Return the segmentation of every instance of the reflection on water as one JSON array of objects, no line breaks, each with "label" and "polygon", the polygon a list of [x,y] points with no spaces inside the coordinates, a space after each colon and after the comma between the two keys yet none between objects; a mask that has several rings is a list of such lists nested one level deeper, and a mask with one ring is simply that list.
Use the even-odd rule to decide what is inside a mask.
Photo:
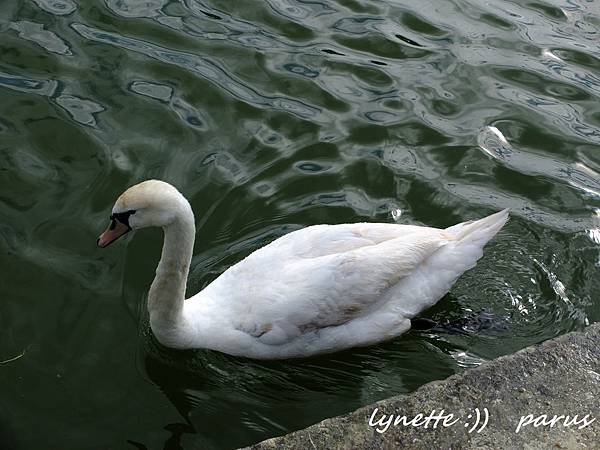
[{"label": "reflection on water", "polygon": [[[600,220],[600,14],[594,2],[434,1],[330,1],[276,0],[232,3],[219,0],[109,0],[89,2],[66,0],[4,1],[0,19],[0,287],[0,384],[7,386],[0,401],[0,447],[37,450],[52,442],[62,448],[233,448],[302,427],[390,395],[412,391],[423,384],[599,320]],[[158,346],[149,334],[145,314],[145,296],[160,253],[161,232],[148,230],[101,253],[94,246],[116,196],[131,184],[153,176],[175,183],[190,200],[196,216],[197,238],[188,289],[192,295],[245,255],[280,236],[310,224],[373,221],[424,224],[443,227],[509,207],[513,219],[488,247],[484,258],[425,316],[449,326],[411,333],[390,343],[309,360],[260,363],[207,352],[175,352]]]}]

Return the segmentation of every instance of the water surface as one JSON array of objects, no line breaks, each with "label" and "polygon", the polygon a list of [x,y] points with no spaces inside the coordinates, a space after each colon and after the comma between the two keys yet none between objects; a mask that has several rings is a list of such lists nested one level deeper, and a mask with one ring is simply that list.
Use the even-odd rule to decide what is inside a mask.
[{"label": "water surface", "polygon": [[[411,392],[423,384],[600,320],[600,9],[595,1],[357,1],[277,0],[240,2],[187,0],[4,0],[0,6],[0,419],[2,449],[230,449],[281,434],[395,394]],[[389,343],[306,360],[260,363],[206,351],[178,352],[160,347],[149,332],[144,301],[161,250],[161,232],[147,229],[100,252],[94,245],[117,195],[135,182],[154,177],[173,182],[191,200],[198,228],[188,292],[192,294],[255,249],[288,232],[311,224],[376,221],[447,226],[511,207],[512,220],[488,246],[484,257],[425,317],[462,324],[464,330],[413,331]]]}]

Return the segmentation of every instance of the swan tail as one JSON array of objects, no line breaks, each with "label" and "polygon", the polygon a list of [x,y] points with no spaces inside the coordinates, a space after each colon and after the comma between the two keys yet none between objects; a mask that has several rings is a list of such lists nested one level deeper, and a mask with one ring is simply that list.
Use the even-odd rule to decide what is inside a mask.
[{"label": "swan tail", "polygon": [[447,264],[453,267],[457,272],[456,277],[465,271],[475,266],[476,262],[483,256],[483,248],[499,231],[505,224],[509,217],[509,210],[506,209],[481,219],[474,221],[464,222],[445,229],[455,239],[447,245],[447,250],[443,252]]},{"label": "swan tail", "polygon": [[389,297],[393,299],[389,304],[404,317],[411,319],[425,309],[433,305],[448,292],[457,279],[466,271],[474,267],[479,259],[483,256],[483,249],[487,242],[493,238],[508,220],[509,210],[504,210],[479,220],[461,223],[445,229],[444,233],[447,237],[445,243],[427,259],[426,263],[419,265],[411,275],[403,279],[390,290]]},{"label": "swan tail", "polygon": [[446,228],[446,231],[451,233],[457,241],[478,245],[482,247],[497,234],[500,229],[505,225],[509,217],[509,210],[505,209],[476,221],[465,222]]}]

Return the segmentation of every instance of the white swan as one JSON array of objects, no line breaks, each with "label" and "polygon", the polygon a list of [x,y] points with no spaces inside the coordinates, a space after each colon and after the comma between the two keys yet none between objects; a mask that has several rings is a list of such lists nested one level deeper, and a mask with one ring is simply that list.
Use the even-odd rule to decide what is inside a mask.
[{"label": "white swan", "polygon": [[502,227],[508,219],[507,209],[477,221],[461,223],[446,229],[379,223],[364,223],[311,226],[288,234],[261,248],[227,270],[199,293],[188,299],[184,298],[195,236],[194,216],[190,204],[176,188],[162,181],[150,180],[131,187],[118,198],[112,211],[110,227],[98,238],[98,245],[103,248],[132,229],[154,226],[164,228],[164,241],[161,259],[148,295],[150,325],[157,339],[166,346],[183,349],[206,348],[234,355],[260,359],[301,357],[372,344],[399,336],[411,327],[411,318],[440,299],[463,272],[472,267],[481,256],[483,247]]}]

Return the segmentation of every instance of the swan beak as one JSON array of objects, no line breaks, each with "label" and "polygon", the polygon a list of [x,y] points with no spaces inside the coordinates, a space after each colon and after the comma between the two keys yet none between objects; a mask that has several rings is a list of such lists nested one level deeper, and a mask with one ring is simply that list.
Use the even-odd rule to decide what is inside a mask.
[{"label": "swan beak", "polygon": [[100,236],[97,241],[98,247],[104,248],[131,230],[131,228],[115,219],[112,219],[111,223],[107,229]]}]

